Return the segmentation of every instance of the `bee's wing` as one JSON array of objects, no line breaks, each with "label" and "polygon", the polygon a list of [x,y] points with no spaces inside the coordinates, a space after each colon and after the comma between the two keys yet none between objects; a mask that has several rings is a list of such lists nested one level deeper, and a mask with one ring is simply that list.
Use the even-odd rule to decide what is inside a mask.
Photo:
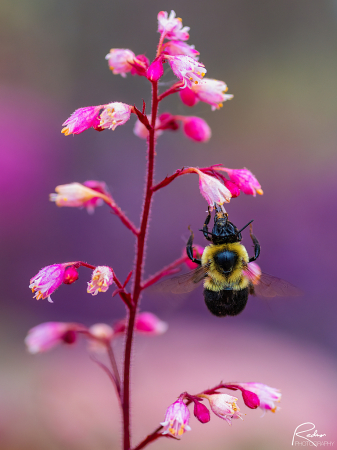
[{"label": "bee's wing", "polygon": [[190,292],[196,288],[202,280],[206,277],[208,269],[208,265],[204,265],[193,270],[185,274],[179,275],[166,280],[162,281],[156,285],[156,290],[163,292],[169,292],[177,294],[187,293]]},{"label": "bee's wing", "polygon": [[303,293],[300,289],[288,282],[284,280],[266,273],[262,272],[259,281],[254,285],[254,292],[257,296],[270,298],[278,296],[283,297],[295,297],[303,295]]}]

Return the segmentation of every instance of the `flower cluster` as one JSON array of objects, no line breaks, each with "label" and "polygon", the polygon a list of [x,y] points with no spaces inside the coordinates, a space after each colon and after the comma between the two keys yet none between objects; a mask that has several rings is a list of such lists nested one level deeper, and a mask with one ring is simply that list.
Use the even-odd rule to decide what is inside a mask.
[{"label": "flower cluster", "polygon": [[163,427],[162,434],[169,434],[174,437],[180,436],[185,432],[191,430],[189,425],[190,413],[188,407],[189,403],[194,403],[194,415],[201,423],[205,423],[209,422],[211,418],[209,409],[202,403],[203,399],[207,399],[211,410],[215,415],[224,420],[230,425],[233,419],[242,419],[242,414],[238,405],[237,406],[238,398],[218,391],[223,388],[234,390],[241,390],[244,403],[251,409],[259,408],[263,410],[269,410],[273,412],[277,410],[275,403],[281,401],[281,394],[279,390],[260,383],[248,382],[250,383],[234,383],[222,384],[210,390],[208,390],[196,395],[191,395],[185,392],[179,396],[178,400],[169,406],[166,413],[165,420],[160,425]]}]

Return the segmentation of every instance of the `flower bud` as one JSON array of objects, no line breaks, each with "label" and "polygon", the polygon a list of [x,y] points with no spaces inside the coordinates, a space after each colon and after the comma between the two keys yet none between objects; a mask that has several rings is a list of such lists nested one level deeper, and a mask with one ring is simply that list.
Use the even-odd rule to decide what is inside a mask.
[{"label": "flower bud", "polygon": [[30,329],[25,339],[25,343],[29,352],[34,354],[47,351],[61,343],[72,344],[77,340],[77,331],[84,328],[83,326],[71,323],[55,322],[47,322],[38,325]]},{"label": "flower bud", "polygon": [[190,107],[192,107],[198,103],[199,101],[199,99],[193,90],[187,87],[185,88],[180,90],[179,93],[181,99],[184,104]]},{"label": "flower bud", "polygon": [[195,401],[194,406],[194,416],[202,423],[206,423],[210,421],[210,413],[207,407],[202,403],[198,401]]},{"label": "flower bud", "polygon": [[157,81],[163,76],[164,72],[163,66],[162,57],[159,57],[154,60],[147,70],[147,78],[151,81]]},{"label": "flower bud", "polygon": [[162,321],[155,315],[149,312],[145,312],[138,314],[135,324],[135,329],[137,332],[149,335],[158,335],[162,334],[166,332],[168,328],[168,324]]},{"label": "flower bud", "polygon": [[69,267],[65,270],[63,280],[64,285],[65,284],[71,284],[77,281],[78,277],[79,277],[77,269],[73,267]]},{"label": "flower bud", "polygon": [[185,117],[179,116],[183,122],[183,129],[186,135],[191,139],[200,142],[206,142],[210,139],[211,135],[211,130],[206,121],[198,117],[192,116]]}]

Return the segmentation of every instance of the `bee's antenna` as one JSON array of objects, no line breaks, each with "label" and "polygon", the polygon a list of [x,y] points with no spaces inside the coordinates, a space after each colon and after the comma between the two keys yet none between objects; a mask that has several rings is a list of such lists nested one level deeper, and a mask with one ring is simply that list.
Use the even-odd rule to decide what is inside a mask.
[{"label": "bee's antenna", "polygon": [[255,219],[252,220],[246,224],[243,228],[236,233],[237,236],[239,233],[240,233],[251,224],[254,220]]}]

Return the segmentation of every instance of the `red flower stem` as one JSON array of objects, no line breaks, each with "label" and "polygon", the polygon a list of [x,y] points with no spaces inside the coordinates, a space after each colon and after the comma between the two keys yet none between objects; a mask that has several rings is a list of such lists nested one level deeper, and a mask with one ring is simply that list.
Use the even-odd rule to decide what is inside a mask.
[{"label": "red flower stem", "polygon": [[167,177],[159,183],[156,185],[152,187],[152,191],[155,192],[160,189],[166,186],[172,182],[173,180],[182,175],[195,172],[195,169],[193,168],[188,168],[184,169],[185,168],[178,170],[173,174]]},{"label": "red flower stem", "polygon": [[164,30],[161,35],[160,38],[157,49],[156,58],[160,55],[162,47],[163,42],[166,34],[167,32]]},{"label": "red flower stem", "polygon": [[165,276],[169,275],[173,273],[172,271],[177,269],[176,268],[179,266],[188,260],[188,259],[187,255],[186,255],[174,261],[170,264],[166,266],[156,273],[148,278],[142,285],[142,289],[145,289],[152,285]]},{"label": "red flower stem", "polygon": [[136,236],[138,235],[139,231],[135,225],[129,220],[123,212],[115,203],[111,202],[107,202],[107,203],[113,211],[115,215],[117,215],[125,226]]},{"label": "red flower stem", "polygon": [[116,380],[114,375],[113,374],[106,365],[102,363],[97,359],[93,356],[90,356],[91,360],[97,364],[97,365],[103,369],[103,370],[108,376],[112,382],[116,390],[117,396],[119,400],[120,405],[122,406],[121,403],[120,391],[118,388]]},{"label": "red flower stem", "polygon": [[121,394],[121,382],[118,368],[113,350],[112,346],[110,342],[107,342],[106,345],[108,354],[112,368],[115,380],[117,390],[119,398],[120,398]]},{"label": "red flower stem", "polygon": [[137,306],[141,291],[141,286],[144,258],[145,242],[152,197],[153,194],[152,189],[154,168],[155,150],[155,124],[158,108],[158,82],[152,81],[152,105],[151,124],[152,128],[149,132],[148,145],[146,187],[145,196],[139,233],[137,236],[137,248],[134,285],[132,299],[133,303],[129,311],[129,316],[125,347],[124,366],[123,389],[123,436],[124,450],[130,450],[131,446],[130,441],[130,368],[132,347],[134,328]]},{"label": "red flower stem", "polygon": [[175,84],[171,87],[171,88],[164,92],[160,95],[158,97],[158,102],[162,101],[164,98],[179,91],[184,85],[184,83],[183,82],[179,82]]}]

